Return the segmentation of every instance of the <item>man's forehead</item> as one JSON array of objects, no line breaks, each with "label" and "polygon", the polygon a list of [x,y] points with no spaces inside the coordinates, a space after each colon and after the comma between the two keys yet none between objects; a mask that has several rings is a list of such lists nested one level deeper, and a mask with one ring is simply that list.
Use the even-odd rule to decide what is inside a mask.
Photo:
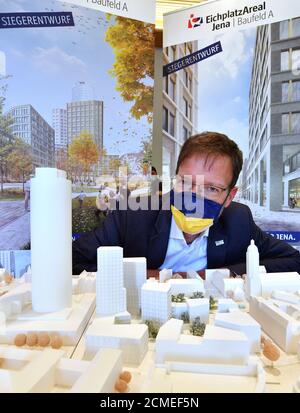
[{"label": "man's forehead", "polygon": [[[180,176],[185,175],[189,176],[194,181],[196,180],[198,175],[204,176],[205,181],[214,179],[220,182],[218,183],[229,185],[232,179],[232,164],[230,158],[226,156],[216,154],[195,154],[183,160],[179,168],[178,173]],[[210,182],[215,184],[219,182],[217,182]]]}]

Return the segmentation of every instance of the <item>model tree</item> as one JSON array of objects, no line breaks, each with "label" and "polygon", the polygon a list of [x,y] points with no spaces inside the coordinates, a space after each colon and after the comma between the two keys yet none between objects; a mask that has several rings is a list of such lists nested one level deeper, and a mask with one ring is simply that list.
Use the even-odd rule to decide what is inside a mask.
[{"label": "model tree", "polygon": [[193,292],[192,296],[189,298],[194,299],[204,298],[204,294],[202,292],[196,291],[197,292]]},{"label": "model tree", "polygon": [[178,295],[172,295],[171,297],[171,301],[175,303],[182,303],[186,301],[185,296],[183,293],[179,293]]},{"label": "model tree", "polygon": [[200,317],[196,317],[192,323],[190,327],[190,332],[192,335],[199,336],[203,336],[205,331],[206,325],[206,324],[201,322]]},{"label": "model tree", "polygon": [[218,306],[218,303],[216,299],[215,300],[213,296],[210,296],[209,298],[209,302],[210,310],[213,311],[211,310],[216,310]]},{"label": "model tree", "polygon": [[157,322],[150,320],[146,320],[145,323],[148,327],[149,338],[155,339],[157,336],[158,332],[160,328],[159,322],[158,324]]}]

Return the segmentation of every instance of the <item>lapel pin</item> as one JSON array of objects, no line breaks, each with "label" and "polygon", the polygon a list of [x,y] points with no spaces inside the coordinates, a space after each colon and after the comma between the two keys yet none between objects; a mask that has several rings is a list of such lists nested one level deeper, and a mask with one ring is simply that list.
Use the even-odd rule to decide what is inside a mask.
[{"label": "lapel pin", "polygon": [[220,241],[215,241],[215,245],[218,246],[224,245],[224,240],[218,240]]}]

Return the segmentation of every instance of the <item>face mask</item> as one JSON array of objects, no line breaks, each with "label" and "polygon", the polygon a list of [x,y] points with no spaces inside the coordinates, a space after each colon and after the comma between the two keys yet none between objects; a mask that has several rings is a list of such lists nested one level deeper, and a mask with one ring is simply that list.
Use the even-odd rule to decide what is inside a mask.
[{"label": "face mask", "polygon": [[[223,204],[219,204],[214,201],[198,197],[195,193],[179,192],[171,191],[170,196],[171,210],[175,221],[180,230],[188,234],[193,235],[204,231],[215,223],[217,222],[226,199]],[[202,215],[200,217],[194,216],[198,214]]]}]

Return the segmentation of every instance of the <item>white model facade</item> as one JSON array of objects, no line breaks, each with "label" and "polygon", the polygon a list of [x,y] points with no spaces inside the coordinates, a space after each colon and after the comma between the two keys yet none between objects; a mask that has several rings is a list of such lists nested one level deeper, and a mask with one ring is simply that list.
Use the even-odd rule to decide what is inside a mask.
[{"label": "white model facade", "polygon": [[31,259],[32,281],[32,304],[34,311],[44,313],[58,311],[71,306],[72,302],[72,229],[71,182],[66,179],[66,172],[53,168],[36,168],[36,177],[31,179]]},{"label": "white model facade", "polygon": [[248,247],[246,255],[246,271],[245,290],[246,296],[248,300],[252,296],[257,296],[261,294],[261,286],[259,268],[259,253],[253,239]]},{"label": "white model facade", "polygon": [[96,311],[98,316],[104,316],[113,315],[126,312],[126,289],[124,288],[123,265],[123,249],[120,247],[98,247],[97,254],[98,259],[97,264],[98,272],[97,270],[96,289]]},{"label": "white model facade", "polygon": [[298,344],[300,340],[300,306],[286,303],[282,306],[277,302],[270,299],[266,299],[262,297],[251,297],[250,302],[249,313],[261,326],[265,333],[269,335],[280,348],[288,354],[297,354],[298,348]]},{"label": "white model facade", "polygon": [[[240,289],[244,290],[244,280],[241,278],[230,278],[230,270],[226,270],[222,269],[224,270],[216,270],[212,273],[210,277],[210,281],[214,287],[216,287],[223,297],[227,298],[230,293],[234,296],[236,292]],[[240,297],[238,298],[242,298],[244,297]]]},{"label": "white model facade", "polygon": [[127,309],[129,313],[133,316],[138,317],[141,315],[141,290],[143,285],[146,281],[147,277],[147,269],[146,258],[139,257],[141,258],[124,258],[123,262],[124,270],[124,285],[126,289],[127,299]]},{"label": "white model facade", "polygon": [[86,352],[89,355],[93,355],[101,348],[112,348],[122,350],[124,362],[135,365],[139,365],[142,361],[148,349],[148,327],[144,324],[123,324],[125,325],[114,324],[114,317],[98,318],[94,320],[88,329],[85,336]]},{"label": "white model facade", "polygon": [[161,283],[153,281],[148,281],[143,285],[141,294],[142,316],[143,321],[154,321],[162,324],[171,318],[171,286],[166,283]]},{"label": "white model facade", "polygon": [[248,339],[250,343],[250,349],[251,353],[260,353],[261,349],[261,328],[258,322],[249,315],[248,313],[239,311],[234,311],[227,313],[220,313],[216,314],[214,322],[216,326],[244,332]]},{"label": "white model facade", "polygon": [[189,279],[170,279],[165,282],[169,285],[170,285],[171,289],[171,295],[174,295],[183,294],[187,297],[192,297],[193,293],[200,292],[204,294],[205,292],[204,284],[202,279],[191,278]]},{"label": "white model facade", "polygon": [[210,307],[208,298],[199,298],[197,299],[188,299],[184,302],[180,303],[174,302],[173,301],[171,305],[172,309],[172,317],[178,319],[183,319],[188,317],[189,322],[193,322],[195,318],[199,317],[201,322],[207,324],[209,321],[209,307]]},{"label": "white model facade", "polygon": [[90,273],[86,271],[83,271],[77,278],[73,279],[73,294],[77,294],[94,293],[96,292],[96,273]]},{"label": "white model facade", "polygon": [[231,330],[215,326],[207,325],[203,337],[182,334],[183,321],[179,320],[171,319],[161,327],[156,339],[156,363],[162,364],[168,361],[178,361],[183,362],[206,363],[235,364],[246,364],[250,354],[250,344],[246,336],[243,332]]},{"label": "white model facade", "polygon": [[165,282],[170,279],[172,278],[173,274],[173,273],[172,269],[162,269],[159,273],[159,282],[161,283]]},{"label": "white model facade", "polygon": [[64,351],[47,349],[42,351],[38,350],[28,350],[4,347],[0,347],[0,357],[2,361],[0,372],[0,393],[65,393],[69,392],[74,393],[115,393],[115,384],[122,370],[122,351],[114,349],[101,349],[91,361],[78,360],[65,358]]},{"label": "white model facade", "polygon": [[[24,307],[31,302],[31,288],[30,284],[23,283],[12,290],[7,292],[6,294],[0,297],[0,327],[6,326],[6,323],[9,318],[17,315],[21,313]],[[0,343],[2,339],[0,338]],[[0,332],[0,336],[1,338],[1,334]]]}]

